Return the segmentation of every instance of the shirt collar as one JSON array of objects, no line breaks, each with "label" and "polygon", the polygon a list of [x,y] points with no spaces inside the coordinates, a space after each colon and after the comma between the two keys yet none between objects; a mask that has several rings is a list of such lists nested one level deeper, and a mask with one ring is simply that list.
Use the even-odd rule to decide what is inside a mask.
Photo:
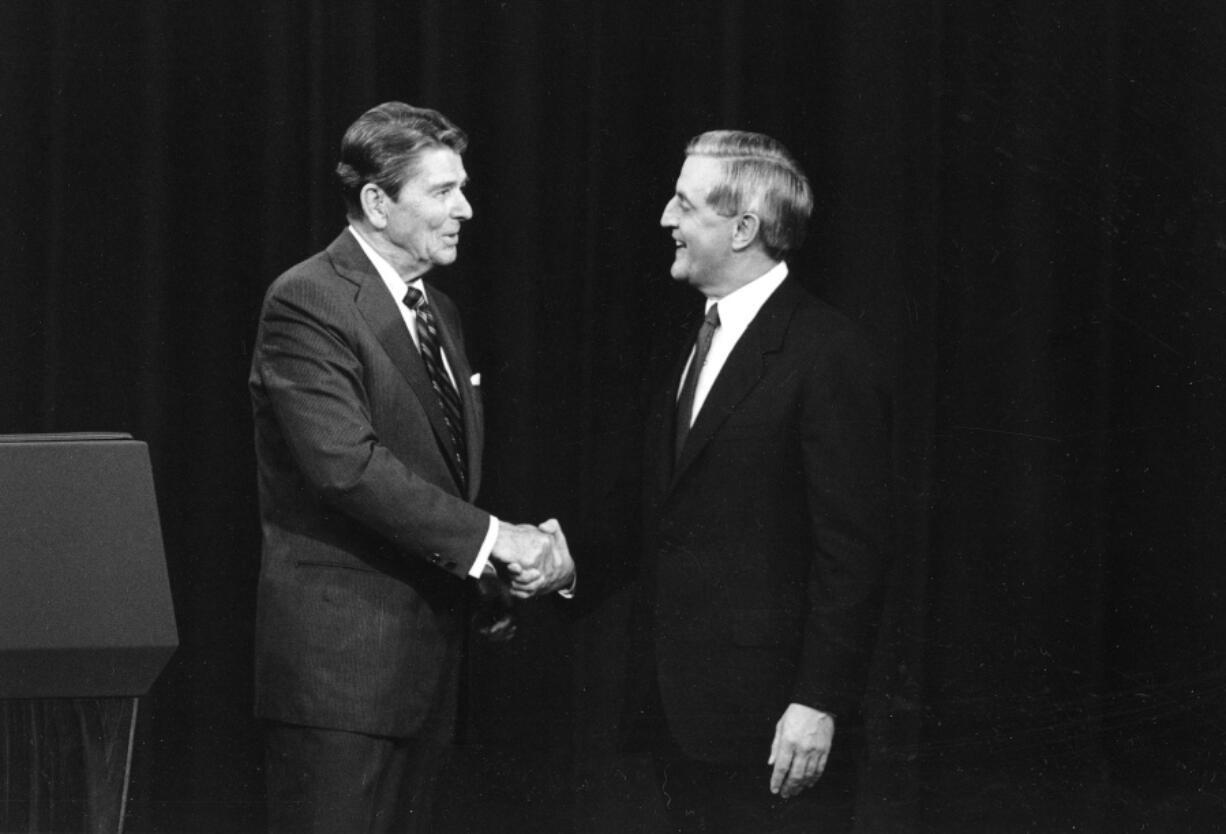
[{"label": "shirt collar", "polygon": [[409,286],[416,288],[425,295],[425,289],[421,277],[407,283],[398,275],[393,266],[374,249],[353,226],[349,225],[349,230],[371,263],[393,297],[399,304],[403,302]]},{"label": "shirt collar", "polygon": [[708,312],[712,305],[718,303],[720,326],[729,330],[744,330],[770,296],[781,284],[788,274],[787,263],[781,261],[762,275],[720,299],[708,299],[705,308]]}]

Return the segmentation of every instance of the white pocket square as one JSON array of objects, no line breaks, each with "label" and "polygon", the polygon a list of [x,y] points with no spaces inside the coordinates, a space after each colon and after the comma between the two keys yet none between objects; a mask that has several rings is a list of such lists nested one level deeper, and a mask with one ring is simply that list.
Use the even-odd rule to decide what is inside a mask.
[{"label": "white pocket square", "polygon": [[470,378],[470,382],[473,387],[479,387],[481,384],[481,373],[474,373]]}]

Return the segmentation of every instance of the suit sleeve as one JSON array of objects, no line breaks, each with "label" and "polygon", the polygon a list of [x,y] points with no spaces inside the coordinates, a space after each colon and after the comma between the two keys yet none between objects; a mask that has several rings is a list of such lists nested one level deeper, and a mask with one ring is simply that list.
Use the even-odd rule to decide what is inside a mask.
[{"label": "suit sleeve", "polygon": [[879,624],[887,549],[890,536],[889,485],[889,402],[878,380],[880,370],[873,354],[852,332],[835,334],[832,345],[810,369],[801,406],[801,438],[813,547],[801,664],[793,700],[839,716],[857,715]]},{"label": "suit sleeve", "polygon": [[265,301],[255,359],[256,372],[297,470],[324,502],[395,544],[401,550],[418,553],[457,576],[466,576],[490,527],[490,515],[428,481],[382,443],[374,427],[362,363],[349,337],[357,325],[352,307],[328,289],[304,280],[274,288]]}]

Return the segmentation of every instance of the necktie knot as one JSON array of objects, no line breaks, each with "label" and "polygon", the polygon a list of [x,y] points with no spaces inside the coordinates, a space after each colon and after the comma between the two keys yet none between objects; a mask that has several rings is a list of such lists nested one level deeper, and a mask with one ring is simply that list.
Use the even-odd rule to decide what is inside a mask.
[{"label": "necktie knot", "polygon": [[404,299],[405,304],[416,311],[420,310],[426,303],[425,294],[415,287],[409,286]]},{"label": "necktie knot", "polygon": [[718,310],[718,303],[711,305],[704,318],[704,325],[713,329],[720,327],[720,320]]}]

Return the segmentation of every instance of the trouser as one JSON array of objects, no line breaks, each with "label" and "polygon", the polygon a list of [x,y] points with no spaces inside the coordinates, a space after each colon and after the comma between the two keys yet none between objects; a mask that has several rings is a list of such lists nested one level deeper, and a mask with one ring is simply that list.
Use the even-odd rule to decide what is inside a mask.
[{"label": "trouser", "polygon": [[269,831],[273,834],[373,834],[385,832],[429,833],[436,783],[445,762],[447,745],[442,739],[390,738],[271,722],[266,729],[266,775],[268,794]]},{"label": "trouser", "polygon": [[851,832],[854,822],[855,772],[854,763],[834,760],[838,753],[837,732],[830,765],[816,785],[789,799],[769,793],[771,770],[765,763],[741,766],[713,764],[678,758],[657,759],[658,787],[673,830],[682,834],[825,834],[829,832]]},{"label": "trouser", "polygon": [[675,739],[664,714],[655,677],[653,673],[640,680],[629,697],[630,711],[623,721],[626,747],[629,752],[649,753],[655,762],[657,793],[674,831],[680,834],[705,833],[734,834],[825,834],[829,832],[849,832],[853,829],[858,761],[863,742],[862,733],[856,728],[837,724],[832,748],[825,772],[816,785],[787,800],[769,792],[772,768],[765,764],[771,739],[763,736],[762,757],[759,762],[709,763],[687,757]]}]

